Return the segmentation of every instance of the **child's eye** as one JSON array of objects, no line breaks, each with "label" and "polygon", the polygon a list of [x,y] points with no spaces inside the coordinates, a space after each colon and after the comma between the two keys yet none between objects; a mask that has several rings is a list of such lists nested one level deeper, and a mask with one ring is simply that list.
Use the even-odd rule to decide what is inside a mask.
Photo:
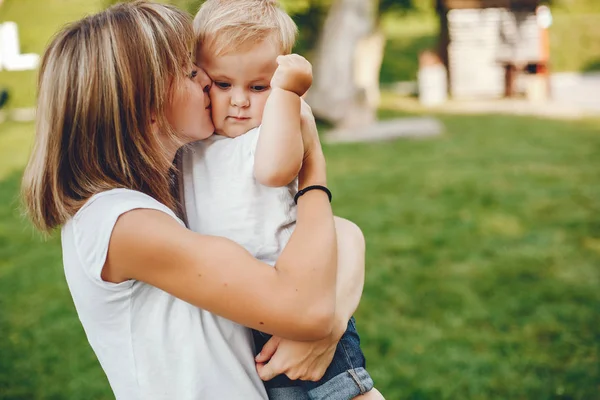
[{"label": "child's eye", "polygon": [[257,92],[261,92],[265,91],[269,89],[269,86],[265,85],[253,85],[252,87],[251,85],[251,90]]},{"label": "child's eye", "polygon": [[229,83],[223,82],[219,82],[215,81],[214,84],[216,86],[221,89],[227,89],[231,87],[231,84]]}]

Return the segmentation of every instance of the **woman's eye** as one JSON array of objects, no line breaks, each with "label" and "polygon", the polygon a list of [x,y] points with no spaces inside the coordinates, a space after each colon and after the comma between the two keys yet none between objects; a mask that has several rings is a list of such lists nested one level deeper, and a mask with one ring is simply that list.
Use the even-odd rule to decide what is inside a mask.
[{"label": "woman's eye", "polygon": [[221,89],[227,89],[231,87],[231,84],[224,82],[214,82],[214,85]]},{"label": "woman's eye", "polygon": [[269,86],[263,85],[253,85],[255,86],[251,86],[251,90],[257,92],[261,92],[269,89]]},{"label": "woman's eye", "polygon": [[190,76],[191,79],[193,79],[197,76],[198,72],[197,70],[192,70],[189,76]]}]

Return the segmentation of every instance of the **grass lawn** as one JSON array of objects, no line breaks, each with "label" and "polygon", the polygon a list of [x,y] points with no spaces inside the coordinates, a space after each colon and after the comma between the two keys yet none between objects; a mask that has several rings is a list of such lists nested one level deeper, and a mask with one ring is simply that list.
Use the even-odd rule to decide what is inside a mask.
[{"label": "grass lawn", "polygon": [[[600,399],[600,121],[566,122],[502,116],[440,116],[448,132],[433,140],[328,146],[326,150],[336,213],[356,221],[363,228],[368,242],[368,267],[366,287],[357,318],[372,375],[387,399]],[[103,400],[112,398],[108,384],[87,342],[76,314],[62,272],[59,236],[43,242],[19,213],[17,196],[20,178],[32,140],[33,124],[5,123],[0,125],[0,400]],[[41,52],[52,32],[68,21],[101,8],[106,0],[4,0],[0,20],[18,21],[23,52]],[[414,79],[418,52],[435,44],[435,20],[420,16],[386,24],[388,43],[382,74],[383,82]],[[600,56],[593,17],[559,16],[555,20],[557,51],[556,69],[594,69]],[[11,107],[33,106],[35,72],[1,72],[0,85],[12,89]],[[398,110],[381,112],[383,118],[399,115]],[[576,24],[568,18],[582,18]]]},{"label": "grass lawn", "polygon": [[[562,122],[502,116],[441,116],[448,130],[444,136],[432,140],[329,146],[326,150],[336,213],[356,221],[364,230],[368,244],[367,282],[357,318],[372,375],[381,391],[390,399],[599,399],[600,290],[600,122]],[[43,243],[19,214],[16,198],[23,161],[31,141],[32,124],[0,124],[0,335],[0,399],[111,399],[110,389],[81,329],[63,276],[58,236]],[[381,115],[394,116],[389,110]]]}]

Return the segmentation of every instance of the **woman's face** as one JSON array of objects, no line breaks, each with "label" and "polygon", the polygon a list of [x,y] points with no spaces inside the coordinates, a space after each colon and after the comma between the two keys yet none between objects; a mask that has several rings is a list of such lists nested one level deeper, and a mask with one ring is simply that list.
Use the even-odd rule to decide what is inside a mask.
[{"label": "woman's face", "polygon": [[208,94],[211,85],[211,81],[207,74],[200,68],[195,66],[188,79],[184,80],[183,86],[176,91],[170,106],[167,111],[167,119],[176,131],[181,139],[187,143],[207,138],[213,133],[214,129],[211,117],[210,100]]}]

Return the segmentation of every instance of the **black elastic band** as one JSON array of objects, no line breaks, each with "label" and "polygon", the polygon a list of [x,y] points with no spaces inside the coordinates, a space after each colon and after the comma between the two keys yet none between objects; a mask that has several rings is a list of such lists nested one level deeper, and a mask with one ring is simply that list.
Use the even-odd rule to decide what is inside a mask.
[{"label": "black elastic band", "polygon": [[302,189],[298,191],[294,197],[294,201],[296,205],[299,197],[303,195],[307,192],[311,190],[319,190],[323,191],[328,195],[329,201],[330,203],[332,200],[332,195],[330,191],[327,187],[319,185],[313,185]]}]

